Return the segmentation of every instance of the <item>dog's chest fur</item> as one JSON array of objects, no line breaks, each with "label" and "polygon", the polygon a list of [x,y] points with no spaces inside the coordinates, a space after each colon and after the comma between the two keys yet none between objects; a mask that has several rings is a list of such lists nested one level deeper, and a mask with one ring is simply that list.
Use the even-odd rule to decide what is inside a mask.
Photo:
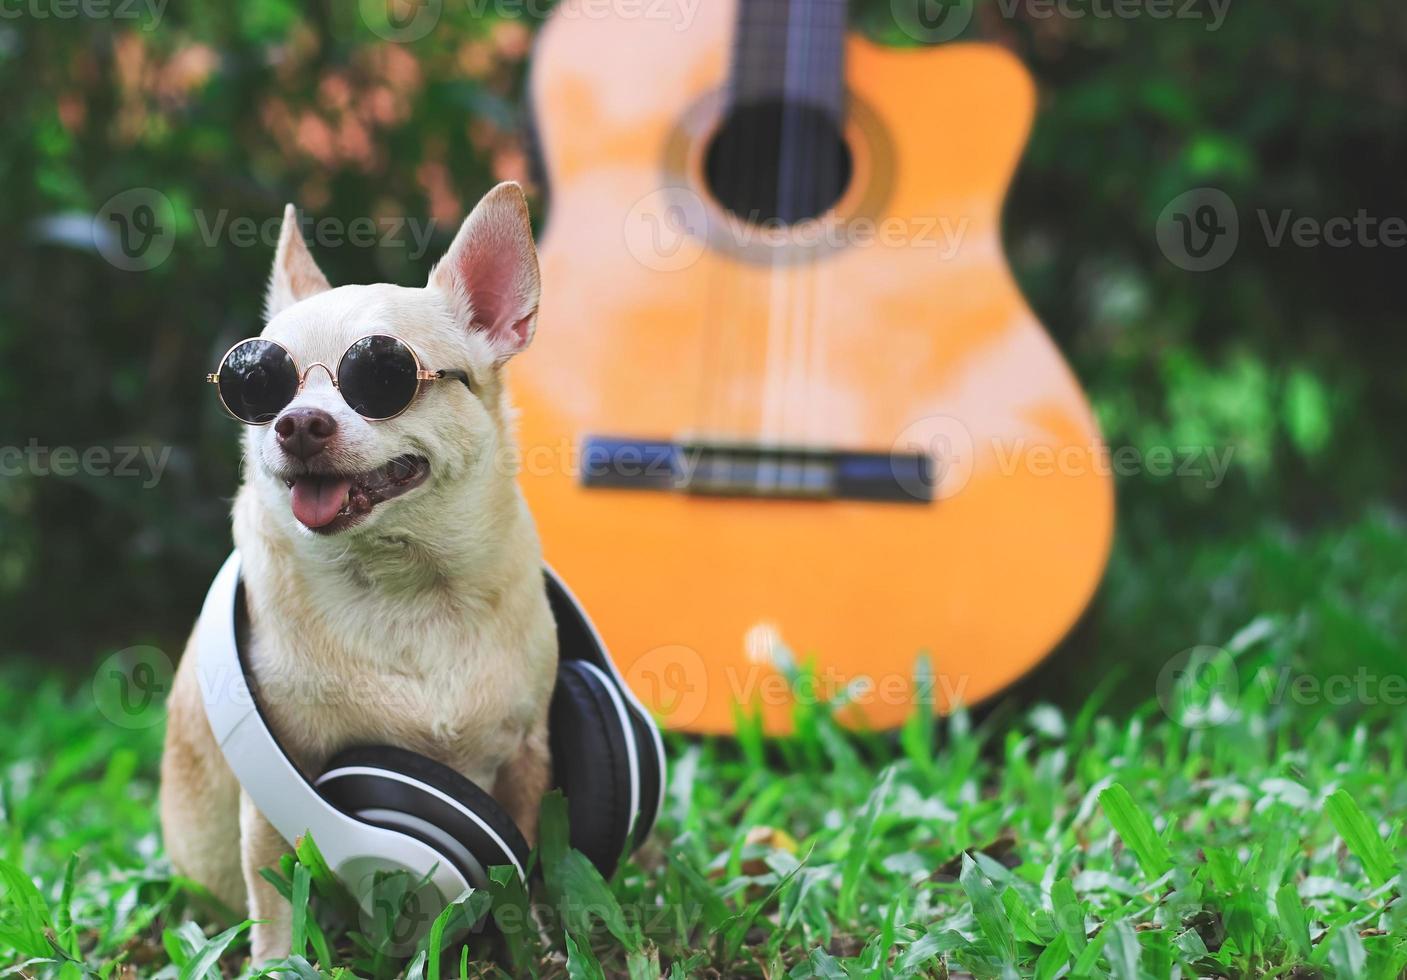
[{"label": "dog's chest fur", "polygon": [[349,581],[300,564],[295,556],[271,552],[258,540],[244,545],[247,589],[252,614],[251,659],[269,721],[298,764],[315,776],[338,751],[363,744],[404,747],[449,765],[492,793],[498,769],[516,753],[531,729],[540,723],[555,679],[556,641],[539,571],[531,567],[495,584],[488,592],[468,593],[446,584],[390,592],[371,582]]}]

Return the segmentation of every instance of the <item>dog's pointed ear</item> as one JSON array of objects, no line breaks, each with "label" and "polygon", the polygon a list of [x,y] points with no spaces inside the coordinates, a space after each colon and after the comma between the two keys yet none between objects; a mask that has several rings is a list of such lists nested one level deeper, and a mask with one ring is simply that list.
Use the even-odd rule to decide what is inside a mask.
[{"label": "dog's pointed ear", "polygon": [[504,181],[490,191],[465,220],[446,254],[431,272],[428,283],[448,296],[457,319],[467,330],[483,332],[496,352],[499,364],[526,348],[534,333],[540,295],[540,275],[526,201],[518,183]]},{"label": "dog's pointed ear", "polygon": [[332,288],[310,253],[301,234],[295,207],[291,203],[286,205],[265,303],[266,318],[271,319],[281,311],[301,300]]}]

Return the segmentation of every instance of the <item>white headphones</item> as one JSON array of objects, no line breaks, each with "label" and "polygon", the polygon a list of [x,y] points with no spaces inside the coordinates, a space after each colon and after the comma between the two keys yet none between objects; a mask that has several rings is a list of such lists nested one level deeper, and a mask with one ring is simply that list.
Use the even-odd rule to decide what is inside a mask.
[{"label": "white headphones", "polygon": [[[198,675],[211,730],[239,783],[265,818],[290,843],[310,832],[332,871],[352,888],[377,871],[407,871],[416,881],[428,878],[446,903],[471,886],[486,887],[488,867],[510,864],[525,879],[529,849],[518,827],[490,795],[453,769],[413,752],[389,746],[359,746],[340,752],[314,781],[295,768],[266,722],[250,684],[252,677],[243,647],[248,625],[236,551],[220,570],[207,595],[197,629]],[[558,631],[560,661],[549,721],[555,780],[567,798],[571,842],[609,878],[621,856],[647,838],[663,800],[665,760],[659,729],[616,670],[598,634],[567,587],[548,568],[545,583]]]}]

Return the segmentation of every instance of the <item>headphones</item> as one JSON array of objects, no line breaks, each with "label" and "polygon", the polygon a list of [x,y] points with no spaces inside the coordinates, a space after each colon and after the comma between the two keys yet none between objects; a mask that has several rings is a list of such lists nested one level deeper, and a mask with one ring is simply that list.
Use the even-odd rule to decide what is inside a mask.
[{"label": "headphones", "polygon": [[[332,872],[352,888],[375,872],[402,871],[432,884],[446,903],[469,887],[486,888],[491,866],[511,865],[525,881],[530,848],[510,817],[489,794],[452,768],[408,750],[387,746],[355,746],[336,755],[316,779],[310,780],[293,764],[269,727],[255,696],[246,652],[248,624],[237,550],[227,559],[208,592],[197,627],[198,676],[210,728],[238,782],[270,824],[290,843],[310,832]],[[548,716],[555,784],[567,798],[570,843],[609,878],[622,854],[640,845],[651,831],[663,799],[666,765],[659,729],[616,670],[601,639],[578,602],[552,570],[545,569],[545,587],[557,627],[560,666]]]}]

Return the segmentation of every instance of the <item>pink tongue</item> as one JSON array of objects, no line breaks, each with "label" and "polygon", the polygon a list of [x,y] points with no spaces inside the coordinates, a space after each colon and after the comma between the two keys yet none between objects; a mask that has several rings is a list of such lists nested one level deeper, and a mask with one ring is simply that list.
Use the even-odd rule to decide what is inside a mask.
[{"label": "pink tongue", "polygon": [[291,505],[295,518],[309,528],[323,527],[333,521],[346,501],[351,485],[350,479],[304,476],[296,479],[291,489]]}]

